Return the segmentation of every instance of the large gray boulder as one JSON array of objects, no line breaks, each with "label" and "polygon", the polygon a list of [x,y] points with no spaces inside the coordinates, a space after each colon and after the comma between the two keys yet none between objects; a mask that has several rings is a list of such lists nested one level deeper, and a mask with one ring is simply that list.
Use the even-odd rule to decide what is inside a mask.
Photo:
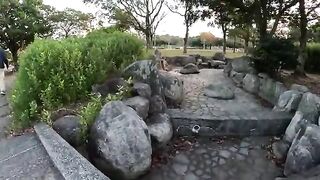
[{"label": "large gray boulder", "polygon": [[290,91],[285,91],[285,92],[281,94],[276,105],[275,106],[273,110],[276,111],[289,112],[293,112],[298,109],[299,104],[302,97],[302,93],[298,91],[294,90],[288,90]]},{"label": "large gray boulder", "polygon": [[148,129],[151,137],[152,146],[155,148],[159,148],[163,147],[168,144],[171,139],[173,135],[173,130],[172,123],[171,123],[169,115],[164,113],[162,114],[156,114],[150,117],[147,122]]},{"label": "large gray boulder", "polygon": [[308,123],[308,121],[307,120],[303,118],[303,113],[299,111],[297,111],[291,121],[285,132],[283,139],[289,143],[293,143],[292,142],[295,136],[301,128],[305,127]]},{"label": "large gray boulder", "polygon": [[232,69],[232,65],[231,62],[229,62],[224,66],[224,70],[223,70],[225,74],[225,75],[229,77],[231,73]]},{"label": "large gray boulder", "polygon": [[149,84],[139,82],[135,82],[137,83],[134,83],[133,88],[133,93],[136,95],[140,95],[138,96],[144,97],[148,99],[151,97],[152,91],[151,93],[151,88]]},{"label": "large gray boulder", "polygon": [[249,57],[239,57],[241,58],[236,58],[231,61],[232,67],[233,70],[239,73],[254,73],[254,69],[252,68],[250,64],[250,60]]},{"label": "large gray boulder", "polygon": [[98,93],[102,95],[103,96],[107,96],[105,95],[112,94],[118,92],[118,90],[120,86],[124,86],[126,83],[126,82],[123,78],[115,77],[107,80],[102,84],[96,84],[92,86],[92,92],[98,94]]},{"label": "large gray boulder", "polygon": [[209,97],[219,99],[225,99],[223,100],[233,99],[234,97],[234,90],[227,86],[228,85],[222,84],[211,84],[204,89],[204,94]]},{"label": "large gray boulder", "polygon": [[157,95],[153,96],[150,100],[150,103],[149,114],[152,115],[160,113],[165,113],[167,109],[167,106],[163,99],[161,97]]},{"label": "large gray boulder", "polygon": [[174,57],[167,57],[166,60],[168,63],[168,64],[178,66],[182,66],[182,67],[190,63],[195,64],[197,63],[197,57],[193,56],[176,56]]},{"label": "large gray boulder", "polygon": [[67,115],[56,120],[53,124],[53,129],[65,140],[71,145],[75,147],[79,146],[81,143],[81,128],[80,119],[78,116],[72,115]]},{"label": "large gray boulder", "polygon": [[232,70],[230,74],[230,76],[231,78],[238,87],[242,87],[243,83],[243,80],[246,75],[245,73],[239,73],[233,70]]},{"label": "large gray boulder", "polygon": [[265,76],[259,75],[260,80],[259,95],[261,97],[269,102],[273,104],[276,104],[278,101],[279,96],[284,92],[288,90],[287,89],[282,82],[278,82],[267,76]]},{"label": "large gray boulder", "polygon": [[149,170],[151,163],[151,159],[152,149],[148,129],[145,123],[137,114],[133,109],[127,106],[123,102],[117,101],[116,101],[105,104],[101,111],[91,129],[89,138],[90,156],[95,166],[112,179],[135,179]]},{"label": "large gray boulder", "polygon": [[181,104],[184,98],[184,92],[183,81],[175,76],[171,75],[167,72],[163,71],[160,71],[160,77],[163,88],[164,95],[166,100],[166,103],[169,105],[177,106]]},{"label": "large gray boulder", "polygon": [[309,125],[304,128],[300,130],[298,134],[296,136],[291,146],[287,155],[287,157],[284,169],[284,173],[286,176],[297,173],[300,173],[315,167],[320,164],[320,153],[319,155],[320,147],[320,127],[315,125]]},{"label": "large gray boulder", "polygon": [[149,109],[149,104],[150,106],[149,100],[145,98],[140,96],[135,96],[137,97],[133,97],[126,100],[125,101],[124,103],[128,106],[134,109],[137,113],[142,119],[146,119],[148,115]]},{"label": "large gray boulder", "polygon": [[297,84],[292,84],[290,88],[291,90],[295,90],[303,93],[309,92],[309,88],[305,86]]},{"label": "large gray boulder", "polygon": [[123,76],[127,78],[132,77],[133,77],[134,80],[138,82],[142,82],[150,85],[152,91],[152,95],[163,95],[161,81],[160,83],[159,73],[156,62],[151,60],[140,60],[142,61],[137,61],[125,68],[123,72]]},{"label": "large gray boulder", "polygon": [[257,75],[251,74],[246,74],[246,75],[243,80],[243,88],[248,91],[252,93],[258,93],[260,84],[259,77]]},{"label": "large gray boulder", "polygon": [[288,149],[289,151],[290,146],[287,142],[283,141],[277,141],[272,144],[272,151],[276,158],[280,160],[285,160],[285,159],[287,155]]},{"label": "large gray boulder", "polygon": [[297,110],[303,113],[303,117],[309,121],[314,124],[318,121],[320,108],[320,100],[319,96],[316,95],[309,92],[303,94],[301,101]]},{"label": "large gray boulder", "polygon": [[186,65],[180,70],[181,75],[182,74],[198,74],[200,72],[198,66],[192,63],[190,63]]},{"label": "large gray boulder", "polygon": [[212,59],[214,60],[225,61],[225,54],[222,52],[216,52],[213,57]]}]

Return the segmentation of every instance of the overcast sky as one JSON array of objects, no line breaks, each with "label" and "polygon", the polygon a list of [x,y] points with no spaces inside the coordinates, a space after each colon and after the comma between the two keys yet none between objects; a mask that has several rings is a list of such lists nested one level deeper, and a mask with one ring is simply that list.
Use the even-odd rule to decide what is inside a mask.
[{"label": "overcast sky", "polygon": [[[185,28],[183,24],[183,18],[180,16],[176,14],[172,13],[168,10],[165,10],[167,14],[166,18],[161,22],[156,33],[159,35],[168,34],[183,37],[185,33]],[[59,10],[62,10],[66,8],[71,8],[85,12],[89,13],[93,13],[93,14],[99,10],[93,6],[88,5],[83,3],[82,0],[44,0],[44,3],[53,6]],[[205,21],[201,21],[197,22],[191,27],[190,32],[190,36],[196,36],[200,34],[202,32],[210,32],[214,35],[218,37],[222,37],[222,32],[218,28],[210,27],[207,26],[209,20]]]}]

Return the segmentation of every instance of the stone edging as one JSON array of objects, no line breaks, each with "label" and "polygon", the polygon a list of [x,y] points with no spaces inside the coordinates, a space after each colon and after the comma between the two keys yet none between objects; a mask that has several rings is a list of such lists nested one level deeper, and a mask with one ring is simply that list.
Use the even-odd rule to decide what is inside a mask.
[{"label": "stone edging", "polygon": [[70,145],[57,134],[53,129],[46,125],[41,123],[34,126],[35,131],[37,135],[48,154],[53,163],[58,170],[61,174],[66,180],[72,180],[76,179],[81,180],[109,180],[109,178],[107,177],[93,166],[92,164],[81,155]]}]

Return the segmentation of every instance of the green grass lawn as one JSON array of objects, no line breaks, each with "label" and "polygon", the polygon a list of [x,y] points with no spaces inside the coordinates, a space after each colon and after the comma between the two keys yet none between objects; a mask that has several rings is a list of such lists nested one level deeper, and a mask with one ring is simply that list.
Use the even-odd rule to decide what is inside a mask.
[{"label": "green grass lawn", "polygon": [[[187,55],[193,55],[198,54],[202,56],[208,57],[212,57],[216,52],[222,52],[217,50],[212,50],[194,49],[188,49]],[[166,57],[181,56],[186,54],[183,54],[183,50],[181,49],[159,49],[163,57],[164,56]],[[234,58],[243,56],[245,54],[241,52],[238,52],[234,53],[230,50],[227,50],[226,55],[226,57],[230,58]]]}]

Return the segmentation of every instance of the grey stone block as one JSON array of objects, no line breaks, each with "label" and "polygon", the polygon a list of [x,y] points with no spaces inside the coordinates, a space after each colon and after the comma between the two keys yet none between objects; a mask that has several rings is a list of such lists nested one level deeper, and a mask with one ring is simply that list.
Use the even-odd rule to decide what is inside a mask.
[{"label": "grey stone block", "polygon": [[37,134],[41,142],[55,166],[63,177],[64,179],[69,180],[79,179],[80,180],[109,180],[109,178],[107,177],[93,166],[93,165],[82,156],[64,140],[52,129],[48,126],[44,124],[39,124],[34,127]]}]

